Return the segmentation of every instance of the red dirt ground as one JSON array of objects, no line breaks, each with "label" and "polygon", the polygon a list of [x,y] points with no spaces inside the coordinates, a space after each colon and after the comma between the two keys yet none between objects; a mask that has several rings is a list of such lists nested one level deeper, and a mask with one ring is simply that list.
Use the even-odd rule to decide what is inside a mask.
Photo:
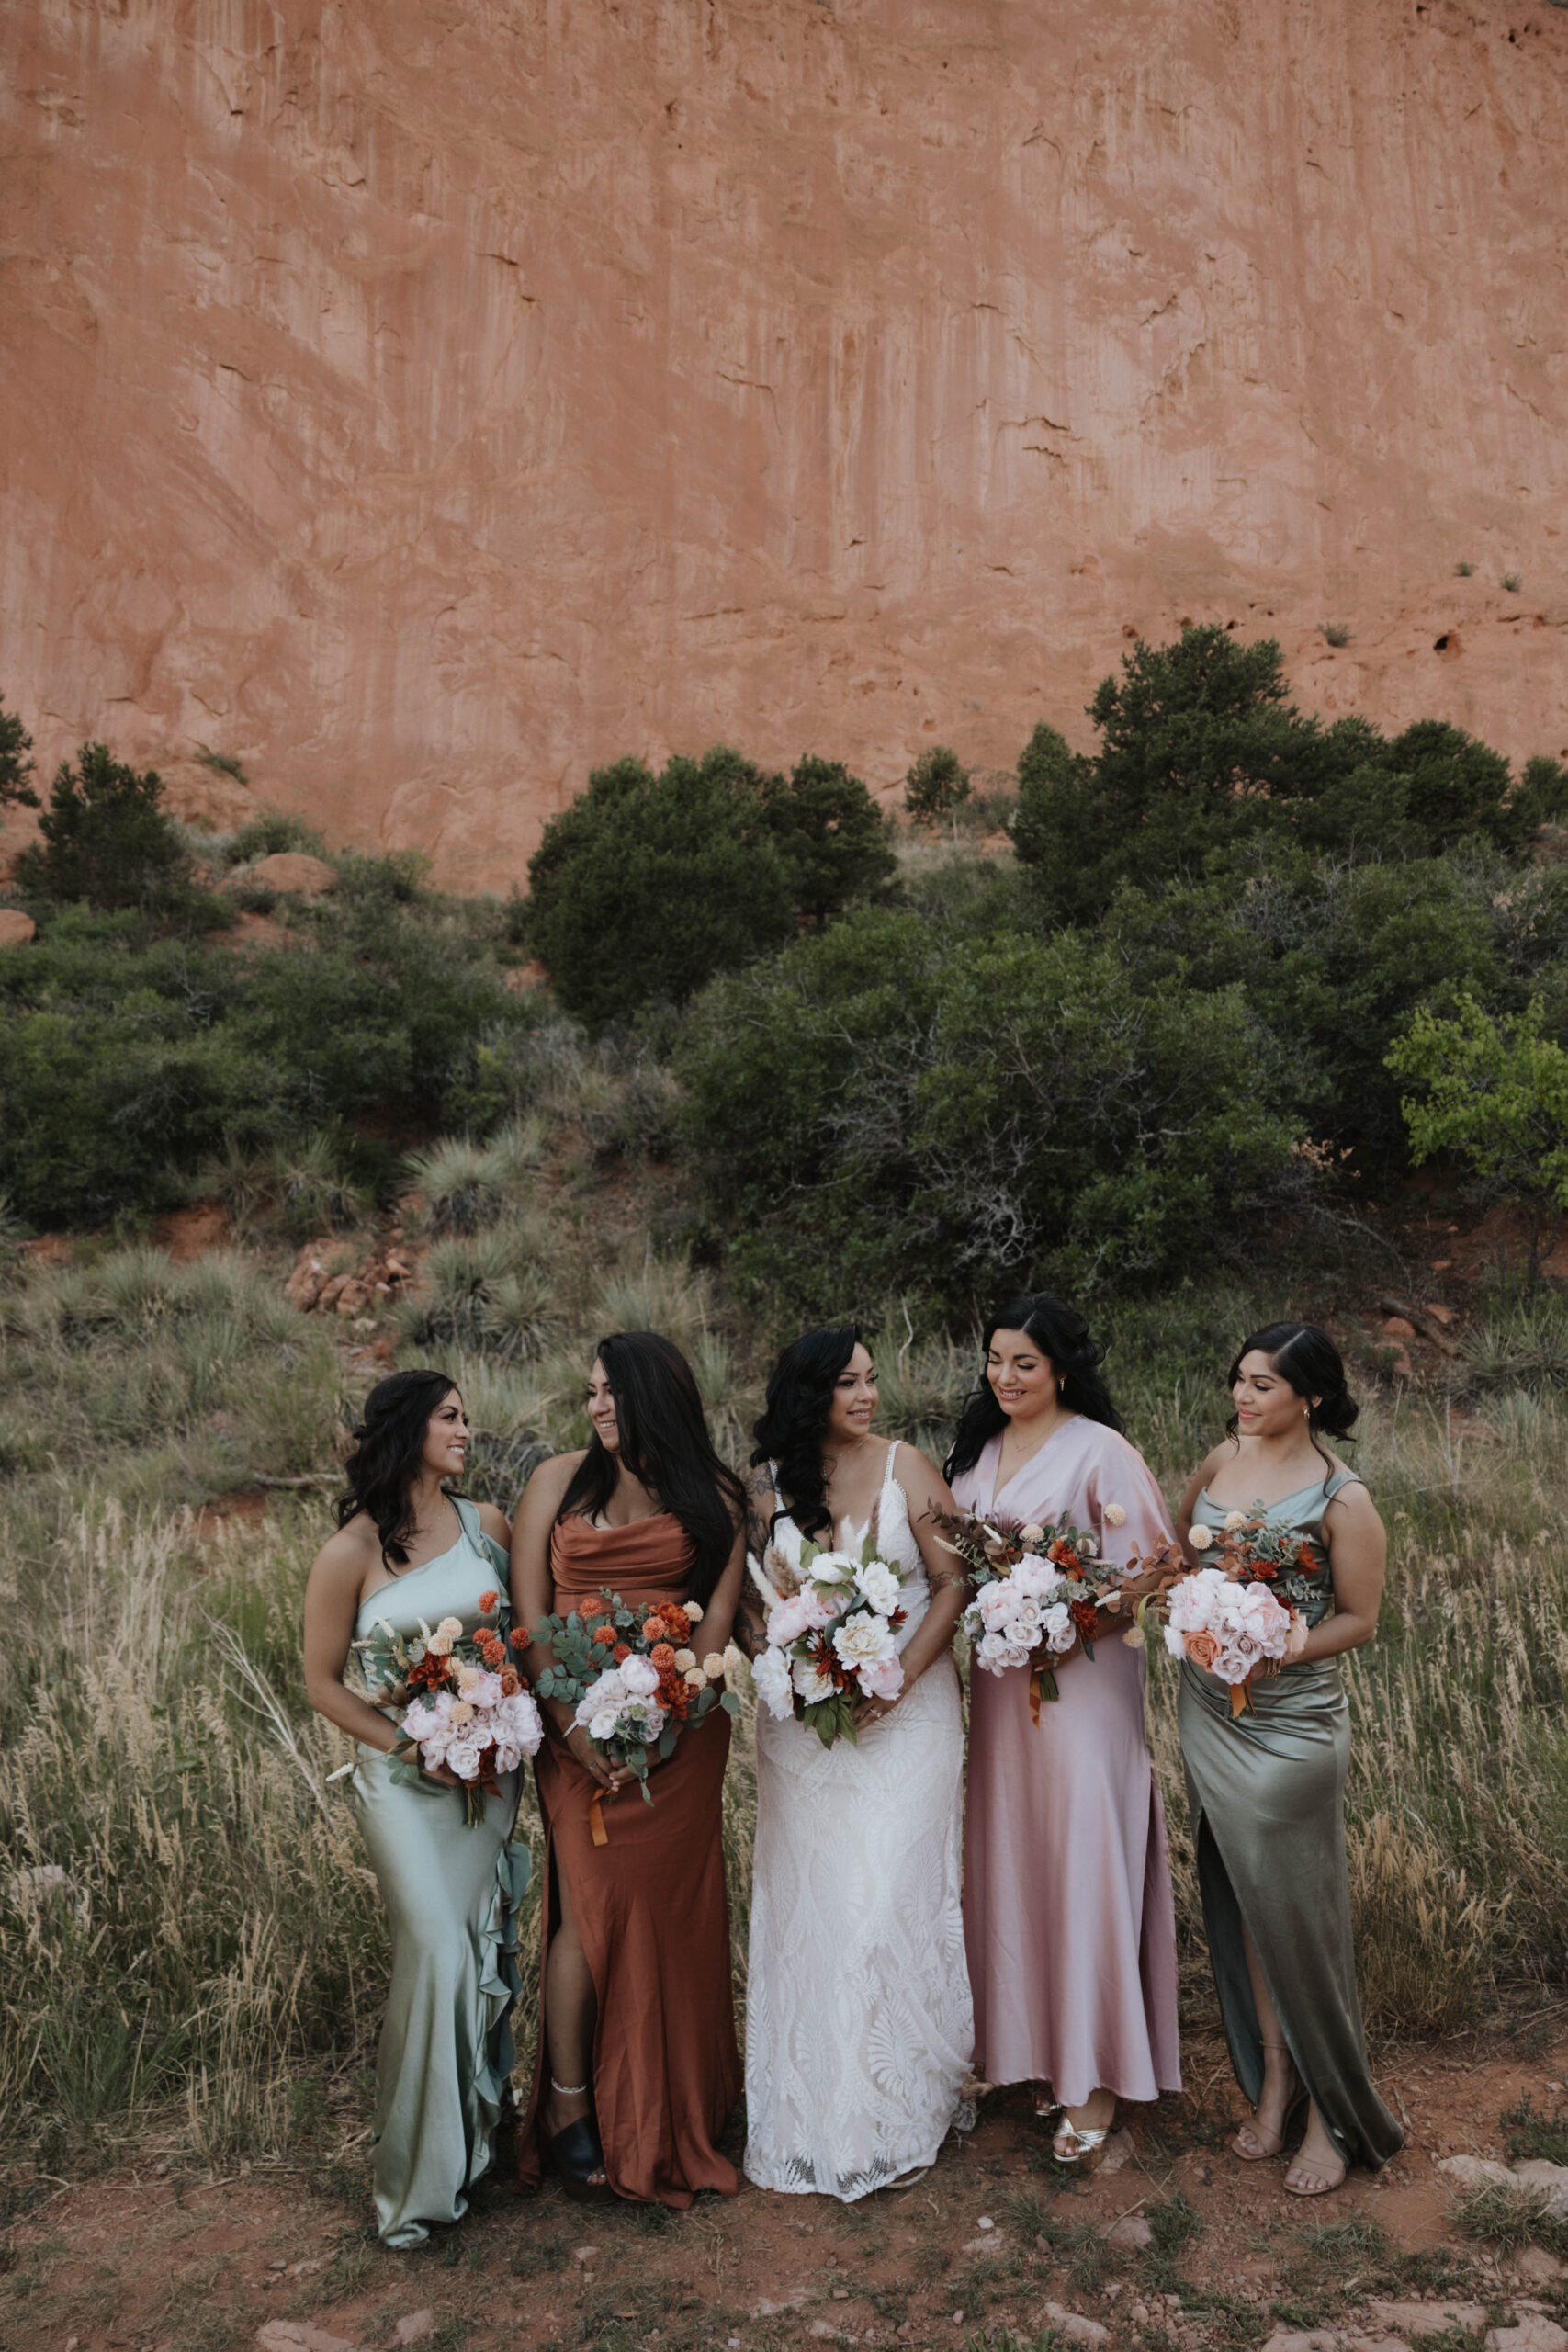
[{"label": "red dirt ground", "polygon": [[[1438,2332],[1443,2299],[1471,2304],[1477,2333],[1448,2341],[1480,2345],[1485,2328],[1537,2314],[1538,2328],[1568,2316],[1559,2267],[1539,2252],[1514,2260],[1460,2235],[1436,2161],[1450,2152],[1502,2153],[1501,2113],[1530,2091],[1538,2111],[1555,2108],[1568,2058],[1568,2018],[1556,2012],[1517,2038],[1385,2052],[1378,2077],[1409,2120],[1410,2146],[1379,2178],[1355,2173],[1339,2196],[1306,2206],[1281,2191],[1282,2164],[1242,2167],[1225,2153],[1225,2124],[1238,2107],[1219,2041],[1189,2037],[1186,2094],[1129,2114],[1119,2162],[1084,2183],[1055,2178],[1045,2135],[1019,2091],[992,2095],[971,2138],[952,2140],[927,2177],[846,2209],[812,2197],[705,2199],[685,2215],[570,2205],[553,2184],[532,2203],[487,2188],[468,2222],[411,2254],[382,2251],[368,2232],[367,2144],[310,2163],[212,2173],[165,2156],[73,2181],[10,2177],[14,2219],[0,2331],[11,2352],[324,2352],[426,2340],[435,2352],[525,2345],[595,2352],[773,2352],[818,2342],[962,2348],[1013,2333],[1029,2346],[1071,2340],[1056,2331],[1068,2312],[1098,2322],[1112,2352],[1247,2347],[1309,2328],[1389,2339],[1369,2307],[1373,2297],[1427,2301]],[[1153,2245],[1106,2242],[1118,2221],[1124,2240],[1151,2222]]]}]

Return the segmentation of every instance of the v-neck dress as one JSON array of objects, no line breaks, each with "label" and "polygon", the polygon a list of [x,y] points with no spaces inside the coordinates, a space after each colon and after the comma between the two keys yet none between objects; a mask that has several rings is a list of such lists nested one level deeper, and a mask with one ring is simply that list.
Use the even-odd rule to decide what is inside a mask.
[{"label": "v-neck dress", "polygon": [[[1241,1930],[1248,1930],[1297,2071],[1346,2162],[1379,2168],[1403,2146],[1403,2132],[1371,2082],[1356,1980],[1342,1808],[1351,1736],[1339,1657],[1291,1663],[1253,1687],[1250,1706],[1233,1717],[1229,1687],[1184,1660],[1181,1671],[1179,1718],[1207,1937],[1230,2054],[1238,2083],[1253,2105],[1261,2094],[1264,2055]],[[1268,1508],[1271,1525],[1300,1537],[1315,1563],[1291,1597],[1314,1625],[1333,1612],[1333,1583],[1323,1519],[1331,1501],[1355,1476],[1341,1469]],[[1193,1519],[1218,1532],[1231,1506],[1215,1503],[1203,1490]]]},{"label": "v-neck dress", "polygon": [[[980,2071],[992,2082],[1043,2081],[1064,2105],[1082,2106],[1099,2087],[1141,2102],[1180,2088],[1174,1911],[1165,1821],[1145,1736],[1145,1657],[1113,1635],[1055,1667],[1059,1698],[1031,1716],[1029,1668],[971,1673],[964,1913]],[[1151,1473],[1135,1449],[1115,1431],[1078,1415],[1061,1427],[998,1492],[1001,1437],[990,1440],[975,1467],[952,1482],[960,1505],[1022,1523],[1068,1521],[1095,1534],[1111,1561],[1149,1553],[1174,1540],[1168,1510]],[[1127,1514],[1120,1529],[1104,1525],[1103,1512],[1116,1504]]]},{"label": "v-neck dress", "polygon": [[[422,1778],[415,1785],[393,1780],[387,1755],[360,1745],[351,1787],[355,1809],[390,1925],[392,1961],[388,2005],[378,2052],[373,2183],[379,2236],[389,2245],[407,2248],[427,2237],[431,2224],[456,2222],[467,2211],[466,2191],[491,2167],[495,2132],[514,2057],[508,2018],[517,1994],[516,1913],[531,1875],[529,1849],[511,1842],[522,1780],[516,1771],[500,1777],[479,1826],[466,1827],[463,1792]],[[509,1622],[506,1555],[482,1532],[475,1505],[454,1496],[461,1533],[450,1550],[377,1588],[359,1603],[355,1637],[367,1639],[379,1622],[408,1638],[450,1613],[471,1634],[482,1616],[480,1598],[499,1593],[503,1634]],[[400,1710],[380,1708],[394,1722]]]}]

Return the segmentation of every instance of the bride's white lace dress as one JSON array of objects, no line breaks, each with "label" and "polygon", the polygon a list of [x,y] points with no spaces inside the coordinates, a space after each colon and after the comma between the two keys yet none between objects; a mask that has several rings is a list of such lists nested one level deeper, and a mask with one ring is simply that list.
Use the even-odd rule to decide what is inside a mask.
[{"label": "bride's white lace dress", "polygon": [[[974,2120],[962,2098],[973,2054],[974,2025],[961,1912],[962,1720],[957,1670],[949,1654],[935,1661],[882,1724],[828,1750],[807,1724],[758,1713],[758,1813],[750,1919],[746,2048],[747,2177],[763,2188],[856,2199],[934,2159],[950,2127]],[[890,1445],[876,1515],[878,1554],[901,1571],[909,1617],[899,1642],[907,1644],[931,1599]],[[791,1519],[780,1518],[772,1542],[797,1569],[802,1540]],[[863,1531],[843,1527],[840,1546],[858,1551]]]}]

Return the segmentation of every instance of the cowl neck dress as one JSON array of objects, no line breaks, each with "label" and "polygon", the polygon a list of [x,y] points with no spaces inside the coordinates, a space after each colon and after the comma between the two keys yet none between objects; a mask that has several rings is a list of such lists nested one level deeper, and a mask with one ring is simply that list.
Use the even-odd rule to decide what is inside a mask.
[{"label": "cowl neck dress", "polygon": [[[971,1674],[964,1912],[980,2070],[991,2082],[1047,2081],[1063,2105],[1082,2106],[1098,2087],[1142,2103],[1180,2087],[1174,1910],[1164,1815],[1148,1750],[1145,1713],[1145,1657],[1112,1634],[1055,1668],[1059,1697],[1031,1716],[1029,1668]],[[1064,1423],[998,1491],[1001,1436],[990,1439],[975,1466],[952,1481],[960,1505],[1023,1524],[1067,1521],[1094,1534],[1111,1561],[1150,1553],[1174,1539],[1165,1502],[1142,1456],[1118,1433],[1080,1415]],[[1104,1509],[1118,1504],[1127,1515],[1119,1529],[1104,1524]]]},{"label": "cowl neck dress", "polygon": [[[1244,2094],[1255,2106],[1263,2087],[1263,2050],[1241,1932],[1246,1922],[1296,2069],[1346,2162],[1379,2168],[1403,2146],[1403,2132],[1371,2083],[1356,1978],[1342,1808],[1351,1733],[1339,1657],[1283,1664],[1278,1675],[1252,1686],[1251,1705],[1233,1717],[1229,1687],[1184,1659],[1181,1669],[1179,1720],[1207,1937],[1232,2064]],[[1271,1527],[1298,1536],[1313,1556],[1303,1612],[1314,1626],[1332,1612],[1335,1599],[1323,1518],[1334,1497],[1357,1478],[1342,1468],[1267,1508]],[[1192,1520],[1219,1532],[1231,1505],[1216,1504],[1204,1489]]]},{"label": "cowl neck dress", "polygon": [[[566,1887],[598,1996],[592,2090],[609,2182],[621,2197],[684,2208],[700,2189],[735,2195],[739,2175],[718,2145],[742,2085],[734,2018],[722,1832],[722,1795],[730,1736],[730,1715],[718,1706],[683,1730],[671,1758],[649,1775],[650,1804],[632,1787],[600,1808],[606,1842],[595,1845],[590,1810],[596,1785],[549,1725],[535,1765],[547,1836],[549,1900],[542,1906],[543,1969],[560,1883]],[[690,1540],[674,1516],[662,1512],[623,1527],[596,1528],[579,1513],[558,1520],[551,1540],[554,1613],[566,1613],[608,1590],[633,1605],[684,1600],[690,1578]],[[519,2169],[525,2188],[538,2184],[547,2155],[539,2110],[545,2053],[541,2041],[532,2101],[520,2144]]]},{"label": "cowl neck dress", "polygon": [[[521,1783],[519,1772],[501,1776],[479,1826],[466,1828],[464,1793],[425,1779],[412,1785],[393,1780],[386,1755],[360,1745],[351,1786],[354,1803],[390,1925],[392,1957],[388,2005],[378,2052],[373,2180],[379,2236],[389,2245],[405,2248],[424,2240],[432,2224],[455,2222],[467,2211],[466,2192],[488,2171],[514,2053],[508,2018],[517,1995],[516,1913],[531,1875],[528,1848],[511,1843]],[[355,1638],[368,1639],[379,1623],[410,1639],[450,1614],[471,1634],[480,1620],[479,1599],[499,1593],[502,1634],[508,1626],[506,1555],[482,1532],[474,1503],[453,1496],[461,1532],[450,1550],[375,1589],[358,1605]],[[400,1709],[378,1707],[395,1722]]]}]

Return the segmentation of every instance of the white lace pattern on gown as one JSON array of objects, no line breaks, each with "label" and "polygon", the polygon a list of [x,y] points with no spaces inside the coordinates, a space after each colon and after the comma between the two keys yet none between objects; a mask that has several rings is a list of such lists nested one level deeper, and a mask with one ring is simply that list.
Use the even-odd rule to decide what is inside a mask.
[{"label": "white lace pattern on gown", "polygon": [[[808,1725],[758,1713],[758,1814],[750,1920],[746,2051],[748,2127],[745,2169],[751,2181],[773,2191],[829,2194],[849,2202],[932,2160],[961,2109],[975,2040],[961,1909],[962,1723],[957,1669],[945,1655],[860,1742],[825,1748]],[[890,1448],[877,1510],[878,1554],[902,1572],[909,1618],[898,1639],[905,1645],[930,1604],[931,1593]],[[773,1542],[795,1565],[802,1541],[792,1521],[781,1517]],[[841,1529],[842,1547],[858,1551],[863,1531]]]}]

